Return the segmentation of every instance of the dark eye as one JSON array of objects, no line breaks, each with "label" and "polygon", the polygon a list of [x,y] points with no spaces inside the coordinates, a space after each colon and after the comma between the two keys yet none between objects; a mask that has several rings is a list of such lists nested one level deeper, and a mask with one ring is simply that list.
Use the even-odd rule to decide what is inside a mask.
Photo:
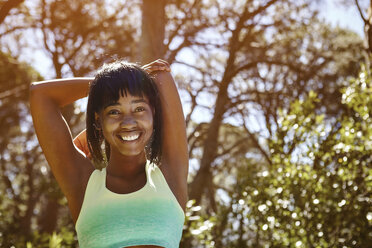
[{"label": "dark eye", "polygon": [[145,111],[145,108],[143,107],[137,107],[135,110],[135,112],[140,112]]},{"label": "dark eye", "polygon": [[117,110],[115,109],[114,109],[112,110],[111,110],[107,113],[110,115],[117,115],[121,113]]}]

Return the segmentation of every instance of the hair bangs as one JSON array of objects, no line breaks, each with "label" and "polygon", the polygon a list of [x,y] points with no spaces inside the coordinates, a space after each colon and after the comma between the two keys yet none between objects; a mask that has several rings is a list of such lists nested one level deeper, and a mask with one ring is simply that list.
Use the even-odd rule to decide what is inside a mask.
[{"label": "hair bangs", "polygon": [[[150,93],[148,87],[144,82],[145,78],[140,74],[133,70],[129,71],[126,71],[117,77],[112,76],[107,80],[97,80],[97,89],[96,89],[99,93],[96,98],[97,102],[96,106],[100,106],[100,109],[96,109],[96,112],[98,112],[110,105],[118,102],[120,97],[125,97],[129,94],[133,96],[144,97],[144,96],[149,97]],[[122,75],[126,73],[128,75]],[[137,74],[139,75],[132,75]]]}]

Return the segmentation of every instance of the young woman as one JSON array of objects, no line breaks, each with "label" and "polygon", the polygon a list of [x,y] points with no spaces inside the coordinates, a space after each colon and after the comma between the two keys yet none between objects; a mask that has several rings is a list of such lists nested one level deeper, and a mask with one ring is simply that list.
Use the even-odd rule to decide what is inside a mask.
[{"label": "young woman", "polygon": [[[109,247],[115,248],[124,247],[162,247],[171,248],[178,247],[182,233],[187,194],[188,156],[184,117],[177,89],[170,72],[169,64],[163,60],[157,60],[141,68],[134,64],[120,61],[105,65],[94,78],[77,78],[53,80],[33,83],[30,89],[30,106],[36,132],[42,149],[56,179],[67,199],[72,218],[75,223],[80,248]],[[62,107],[86,96],[88,91],[87,122],[86,131],[82,132],[74,142],[69,129],[60,111]],[[102,170],[94,168],[102,166]]]}]

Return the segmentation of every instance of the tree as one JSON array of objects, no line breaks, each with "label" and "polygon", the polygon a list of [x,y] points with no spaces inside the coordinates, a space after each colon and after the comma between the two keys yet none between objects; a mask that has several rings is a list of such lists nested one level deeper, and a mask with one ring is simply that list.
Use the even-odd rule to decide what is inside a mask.
[{"label": "tree", "polygon": [[[201,100],[203,94],[213,99],[208,107],[212,108],[211,121],[207,124],[190,122],[190,140],[198,140],[199,146],[195,148],[191,142],[192,153],[191,159],[198,159],[195,176],[190,183],[190,199],[196,199],[196,205],[202,205],[208,214],[221,217],[223,221],[216,225],[215,240],[225,237],[230,237],[227,231],[232,229],[225,223],[236,223],[220,216],[228,215],[233,206],[226,203],[218,196],[242,191],[234,177],[239,171],[240,166],[246,156],[253,171],[258,168],[269,167],[273,162],[268,143],[276,133],[278,122],[277,108],[288,109],[292,101],[306,96],[311,89],[317,92],[322,103],[317,111],[326,113],[327,118],[337,115],[342,109],[339,90],[345,83],[345,79],[357,73],[361,56],[352,57],[361,51],[361,41],[357,35],[341,29],[331,30],[319,21],[308,11],[310,7],[305,4],[282,1],[280,2],[267,2],[268,8],[272,7],[271,11],[264,12],[266,4],[262,4],[262,8],[244,3],[233,5],[217,12],[222,16],[220,20],[227,28],[230,24],[233,28],[224,32],[228,39],[221,35],[218,45],[207,39],[199,36],[198,44],[204,44],[195,47],[197,66],[183,61],[178,61],[190,67],[194,73],[183,77],[191,85],[184,86],[191,98],[189,117],[204,106],[196,103]],[[242,126],[239,138],[229,140],[223,136],[222,128],[227,119]],[[244,16],[248,9],[259,10],[250,19]],[[225,152],[233,149],[242,150],[241,154],[232,153],[229,157]],[[287,14],[289,10],[293,11],[294,19]],[[252,118],[256,117],[256,121],[252,123]],[[270,39],[266,36],[269,31]],[[259,20],[266,20],[261,24]],[[295,149],[294,145],[288,149]],[[355,53],[349,52],[355,49]],[[261,15],[266,17],[260,19]]]},{"label": "tree", "polygon": [[[272,161],[270,166],[261,165],[250,158],[246,158],[237,174],[236,183],[240,188],[231,193],[230,211],[226,212],[229,225],[224,236],[216,236],[220,246],[244,247],[259,247],[263,246],[276,247],[290,246],[311,247],[328,247],[349,246],[368,247],[372,239],[370,234],[372,217],[370,211],[369,202],[372,186],[369,178],[372,160],[370,138],[372,134],[372,122],[368,117],[371,113],[371,77],[364,68],[357,78],[349,81],[349,85],[341,90],[342,94],[341,104],[346,108],[338,118],[326,120],[324,114],[316,114],[320,100],[315,92],[311,91],[306,99],[294,101],[288,111],[279,111],[279,125],[275,137],[269,144]],[[291,146],[295,139],[297,148],[289,152]],[[219,221],[224,221],[224,216],[219,216]]]},{"label": "tree", "polygon": [[340,0],[336,1],[338,2],[346,8],[355,7],[358,11],[359,15],[362,20],[364,24],[364,43],[365,49],[366,55],[365,53],[366,58],[365,59],[367,63],[367,64],[371,64],[372,46],[372,1],[368,0],[357,0],[351,1]]},{"label": "tree", "polygon": [[[249,106],[257,108],[264,120],[264,127],[262,132],[267,132],[271,137],[277,119],[275,108],[280,107],[288,107],[292,100],[305,95],[311,88],[322,94],[322,101],[326,102],[333,93],[337,98],[337,88],[342,78],[357,73],[359,58],[350,63],[349,59],[335,63],[336,56],[351,57],[349,51],[351,46],[357,51],[361,46],[360,40],[354,35],[341,30],[331,31],[309,14],[307,5],[296,4],[289,1],[270,1],[261,6],[255,7],[245,3],[222,10],[226,11],[220,21],[226,26],[230,25],[236,28],[229,31],[228,39],[222,39],[220,52],[210,53],[207,46],[199,47],[198,60],[203,66],[198,76],[210,82],[201,82],[203,86],[189,87],[190,99],[196,99],[206,91],[214,94],[215,102],[209,128],[202,145],[203,155],[200,162],[200,167],[190,186],[190,198],[199,203],[203,195],[214,195],[211,181],[213,177],[212,169],[216,169],[215,160],[218,155],[217,147],[221,145],[217,139],[221,125],[226,117],[235,117],[237,122],[244,124],[247,117],[251,111]],[[255,140],[255,147],[262,152],[262,156],[268,158],[267,150],[260,145],[260,138],[247,127],[246,131],[251,139]],[[300,20],[283,17],[289,10],[293,10],[293,16]],[[256,19],[261,20],[260,16],[270,19],[270,23],[259,23]],[[333,105],[327,103],[327,112],[331,113]],[[265,37],[266,32],[270,32],[270,40]],[[330,37],[344,37],[339,40]],[[193,82],[198,81],[192,77]],[[229,21],[229,16],[234,17]],[[201,91],[195,91],[196,87]]]},{"label": "tree", "polygon": [[357,8],[359,12],[360,16],[364,23],[365,37],[365,41],[367,53],[370,55],[372,52],[372,1],[369,1],[369,5],[366,9],[368,10],[366,12],[363,7],[364,6],[361,6],[360,2],[366,3],[367,2],[368,4],[368,1],[363,1],[355,0],[355,5]]},{"label": "tree", "polygon": [[[36,138],[32,130],[26,113],[28,113],[28,104],[26,91],[13,90],[27,88],[30,82],[40,80],[40,75],[33,70],[30,66],[19,62],[8,55],[1,53],[0,58],[1,67],[0,72],[1,83],[0,84],[0,101],[1,105],[0,112],[0,128],[1,132],[0,145],[0,157],[1,191],[7,194],[1,194],[1,201],[0,213],[4,218],[0,225],[1,235],[0,242],[1,246],[10,246],[16,242],[22,240],[31,234],[31,223],[37,203],[41,195],[43,182],[40,169],[41,159],[40,147],[35,143]],[[19,233],[24,233],[23,237],[18,236]]]},{"label": "tree", "polygon": [[[120,6],[110,5],[103,1],[51,1],[41,0],[39,7],[39,11],[38,15],[35,19],[36,25],[42,32],[43,36],[43,47],[53,62],[56,78],[62,78],[64,72],[73,76],[84,75],[93,71],[109,58],[104,54],[115,54],[116,56],[126,58],[133,57],[133,51],[132,46],[133,42],[135,31],[133,21],[130,21],[128,13],[132,11],[127,2]],[[105,32],[106,27],[116,32]],[[116,9],[111,13],[108,11],[109,7]],[[125,29],[121,27],[125,25]]]}]

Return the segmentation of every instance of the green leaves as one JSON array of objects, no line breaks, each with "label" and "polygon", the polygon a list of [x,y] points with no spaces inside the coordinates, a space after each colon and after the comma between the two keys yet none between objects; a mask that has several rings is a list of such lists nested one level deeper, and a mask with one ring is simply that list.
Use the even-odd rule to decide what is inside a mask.
[{"label": "green leaves", "polygon": [[[372,222],[371,200],[370,193],[372,189],[371,177],[372,151],[369,143],[371,139],[367,134],[372,130],[370,118],[364,120],[361,116],[371,113],[371,108],[364,109],[364,106],[371,106],[371,97],[369,92],[371,75],[366,72],[357,78],[348,82],[337,104],[342,106],[337,116],[329,116],[320,112],[319,97],[314,91],[310,91],[305,98],[294,100],[288,109],[278,109],[278,124],[272,139],[268,140],[271,164],[261,163],[249,157],[237,164],[236,180],[232,191],[226,190],[230,198],[226,206],[221,205],[212,231],[215,235],[216,244],[227,244],[231,247],[320,247],[350,246],[367,247],[372,237],[369,230]],[[347,104],[340,99],[350,99]]]},{"label": "green leaves", "polygon": [[[52,234],[42,233],[35,232],[33,235],[33,240],[26,243],[26,247],[29,248],[60,248],[75,247],[76,245],[75,237],[75,233],[64,228],[62,228],[61,232],[57,233],[58,232],[53,232]],[[24,243],[19,242],[19,247],[23,247]]]},{"label": "green leaves", "polygon": [[206,247],[213,247],[214,243],[212,233],[212,229],[215,225],[216,219],[215,217],[206,215],[201,212],[202,208],[201,206],[195,206],[195,200],[190,200],[187,204],[186,209],[184,229],[183,235],[182,237],[183,241],[187,240],[191,238],[198,241],[201,244]]},{"label": "green leaves", "polygon": [[[371,87],[370,75],[364,70],[359,74],[359,78],[350,81],[349,85],[342,90],[342,103],[346,106],[337,118],[327,118],[321,114],[317,114],[317,105],[319,101],[316,94],[310,91],[306,99],[293,102],[288,113],[280,111],[279,124],[276,137],[270,143],[273,165],[269,170],[269,187],[276,187],[276,194],[270,195],[272,203],[276,206],[275,211],[266,213],[271,220],[275,219],[278,224],[273,226],[266,223],[265,229],[272,232],[274,237],[278,237],[278,232],[283,234],[271,244],[282,245],[291,244],[295,246],[301,242],[299,246],[308,244],[321,247],[329,247],[333,244],[341,245],[356,244],[364,247],[372,237],[367,230],[371,222],[366,222],[370,201],[365,198],[372,189],[372,184],[369,178],[371,173],[372,151],[370,144],[372,125],[370,118],[362,118],[371,115],[372,108]],[[350,226],[360,231],[356,233],[350,230]],[[291,150],[278,148],[281,147],[295,147]],[[296,239],[290,239],[291,235],[295,235]],[[258,202],[264,202],[259,197]]]}]

